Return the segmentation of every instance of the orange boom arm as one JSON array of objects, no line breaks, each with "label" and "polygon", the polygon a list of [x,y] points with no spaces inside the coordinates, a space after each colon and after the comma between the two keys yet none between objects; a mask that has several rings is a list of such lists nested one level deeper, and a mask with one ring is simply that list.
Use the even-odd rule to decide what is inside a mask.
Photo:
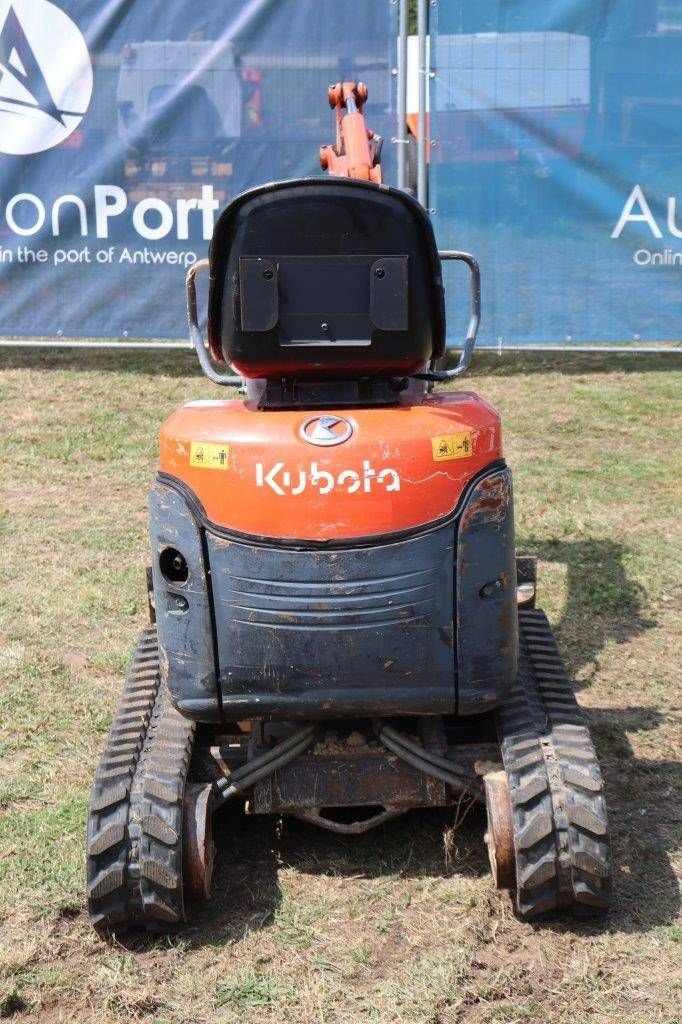
[{"label": "orange boom arm", "polygon": [[367,99],[367,88],[364,83],[345,82],[330,86],[328,94],[330,107],[336,111],[336,143],[319,148],[321,169],[328,170],[330,175],[382,183],[380,159],[382,138],[367,128],[362,109]]}]

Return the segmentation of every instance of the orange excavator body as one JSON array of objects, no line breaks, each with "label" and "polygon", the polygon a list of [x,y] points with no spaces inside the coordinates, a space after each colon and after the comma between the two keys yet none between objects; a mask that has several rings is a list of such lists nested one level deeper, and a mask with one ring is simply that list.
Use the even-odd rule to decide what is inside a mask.
[{"label": "orange excavator body", "polygon": [[319,413],[302,409],[282,410],[275,414],[259,411],[257,401],[192,401],[175,412],[162,427],[160,441],[160,472],[183,481],[199,501],[209,522],[232,531],[286,541],[300,540],[349,541],[363,537],[386,537],[425,526],[453,513],[472,478],[503,456],[499,415],[487,402],[470,392],[425,396],[419,404],[406,398],[397,408],[325,409],[325,416],[350,425],[352,432],[347,442],[327,447],[311,447],[306,426],[321,418]]}]

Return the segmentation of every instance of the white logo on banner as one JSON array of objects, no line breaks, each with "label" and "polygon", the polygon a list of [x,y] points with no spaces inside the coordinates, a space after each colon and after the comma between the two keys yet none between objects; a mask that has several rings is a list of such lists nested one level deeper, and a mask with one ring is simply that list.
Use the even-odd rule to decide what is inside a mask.
[{"label": "white logo on banner", "polygon": [[45,0],[0,0],[0,153],[21,156],[41,152],[60,144],[78,127],[86,113],[92,97],[93,75],[91,60],[83,35],[71,19],[54,4]]},{"label": "white logo on banner", "polygon": [[[618,221],[611,234],[612,240],[620,238],[629,223],[646,224],[653,237],[660,240],[665,236],[659,224],[663,222],[661,217],[657,220],[641,186],[636,184],[625,202]],[[633,262],[639,267],[682,267],[682,252],[667,248],[653,251],[647,248],[639,248],[633,254]],[[677,197],[671,196],[667,198],[665,225],[668,234],[674,238],[682,238],[682,229],[677,222]]]}]

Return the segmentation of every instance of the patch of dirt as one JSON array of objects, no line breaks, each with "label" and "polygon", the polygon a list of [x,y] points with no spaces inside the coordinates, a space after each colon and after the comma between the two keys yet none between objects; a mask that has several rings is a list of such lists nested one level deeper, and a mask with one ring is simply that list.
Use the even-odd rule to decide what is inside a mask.
[{"label": "patch of dirt", "polygon": [[327,730],[322,739],[318,741],[313,749],[313,753],[326,755],[356,753],[362,751],[385,749],[379,741],[371,739],[364,734],[356,730],[345,736],[340,736],[336,730]]}]

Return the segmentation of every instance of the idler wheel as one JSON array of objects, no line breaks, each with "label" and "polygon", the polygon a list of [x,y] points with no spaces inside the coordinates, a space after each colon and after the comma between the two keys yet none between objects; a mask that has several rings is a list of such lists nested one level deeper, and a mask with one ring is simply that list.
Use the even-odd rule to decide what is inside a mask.
[{"label": "idler wheel", "polygon": [[190,898],[199,901],[206,901],[210,895],[215,854],[215,845],[213,839],[212,814],[213,810],[212,786],[204,784],[192,784],[187,786],[184,801],[183,871],[185,890]]},{"label": "idler wheel", "polygon": [[485,837],[492,874],[496,888],[507,890],[513,889],[515,884],[515,859],[513,837],[513,823],[507,774],[502,770],[486,773],[483,778],[486,799],[487,819],[487,829]]}]

